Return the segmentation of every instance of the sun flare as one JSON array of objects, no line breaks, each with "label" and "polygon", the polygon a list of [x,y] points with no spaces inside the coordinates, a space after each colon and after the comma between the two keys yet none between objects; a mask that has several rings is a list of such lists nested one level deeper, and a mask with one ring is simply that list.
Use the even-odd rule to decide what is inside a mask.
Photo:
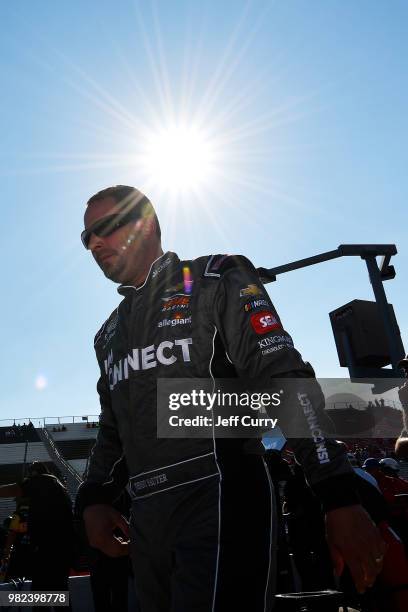
[{"label": "sun flare", "polygon": [[210,180],[214,165],[214,147],[208,135],[197,127],[185,124],[176,124],[153,131],[147,137],[143,149],[141,162],[148,178],[161,185],[162,189],[177,193],[186,192],[199,189],[201,185]]}]

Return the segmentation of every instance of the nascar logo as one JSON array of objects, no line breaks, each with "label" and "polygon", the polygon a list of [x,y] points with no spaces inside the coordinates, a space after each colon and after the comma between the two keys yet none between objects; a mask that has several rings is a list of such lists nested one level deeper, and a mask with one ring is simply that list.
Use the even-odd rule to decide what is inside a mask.
[{"label": "nascar logo", "polygon": [[253,300],[245,305],[244,308],[245,312],[249,312],[258,308],[262,307],[266,307],[270,306],[269,302],[267,300],[263,299],[258,299],[260,300]]}]

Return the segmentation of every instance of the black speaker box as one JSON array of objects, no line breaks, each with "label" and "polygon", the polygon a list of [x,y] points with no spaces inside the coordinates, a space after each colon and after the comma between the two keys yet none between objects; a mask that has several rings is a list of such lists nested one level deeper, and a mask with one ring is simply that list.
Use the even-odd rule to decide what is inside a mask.
[{"label": "black speaker box", "polygon": [[[391,363],[389,348],[382,319],[376,301],[354,300],[329,313],[341,367],[357,366],[368,367],[382,367]],[[354,359],[354,364],[347,363],[342,337],[345,332],[348,336]],[[388,304],[390,315],[396,327],[401,348],[401,354],[403,354],[403,347],[392,304]]]}]

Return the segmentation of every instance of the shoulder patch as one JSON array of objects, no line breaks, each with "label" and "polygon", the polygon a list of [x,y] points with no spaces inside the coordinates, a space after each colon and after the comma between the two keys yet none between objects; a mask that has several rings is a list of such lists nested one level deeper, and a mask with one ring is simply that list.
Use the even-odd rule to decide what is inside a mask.
[{"label": "shoulder patch", "polygon": [[208,277],[220,278],[227,270],[240,267],[249,268],[254,270],[253,264],[244,256],[240,255],[217,254],[209,257],[203,276]]}]

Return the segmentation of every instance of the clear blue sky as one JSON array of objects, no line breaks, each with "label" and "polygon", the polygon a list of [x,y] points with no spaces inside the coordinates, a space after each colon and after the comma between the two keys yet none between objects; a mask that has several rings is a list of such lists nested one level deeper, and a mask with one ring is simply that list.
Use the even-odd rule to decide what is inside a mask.
[{"label": "clear blue sky", "polygon": [[[273,266],[335,248],[342,243],[370,242],[397,243],[396,279],[385,284],[389,300],[394,304],[404,341],[408,342],[407,150],[408,135],[407,36],[408,5],[402,0],[387,2],[328,0],[243,1],[105,1],[35,2],[2,3],[0,50],[1,90],[0,114],[2,299],[0,304],[2,385],[1,418],[98,413],[96,390],[97,369],[92,348],[95,332],[118,302],[115,286],[105,279],[79,241],[85,200],[98,189],[120,182],[144,188],[155,204],[163,225],[165,249],[175,250],[184,258],[217,252],[244,253],[258,265]],[[353,299],[373,299],[364,264],[359,259],[339,260],[286,275],[268,287],[271,297],[304,357],[313,363],[319,376],[341,376],[327,312]],[[141,150],[149,132],[170,125],[199,125],[211,143],[215,170],[199,188],[176,196],[141,168]],[[45,378],[44,389],[36,388],[40,376]]]}]

